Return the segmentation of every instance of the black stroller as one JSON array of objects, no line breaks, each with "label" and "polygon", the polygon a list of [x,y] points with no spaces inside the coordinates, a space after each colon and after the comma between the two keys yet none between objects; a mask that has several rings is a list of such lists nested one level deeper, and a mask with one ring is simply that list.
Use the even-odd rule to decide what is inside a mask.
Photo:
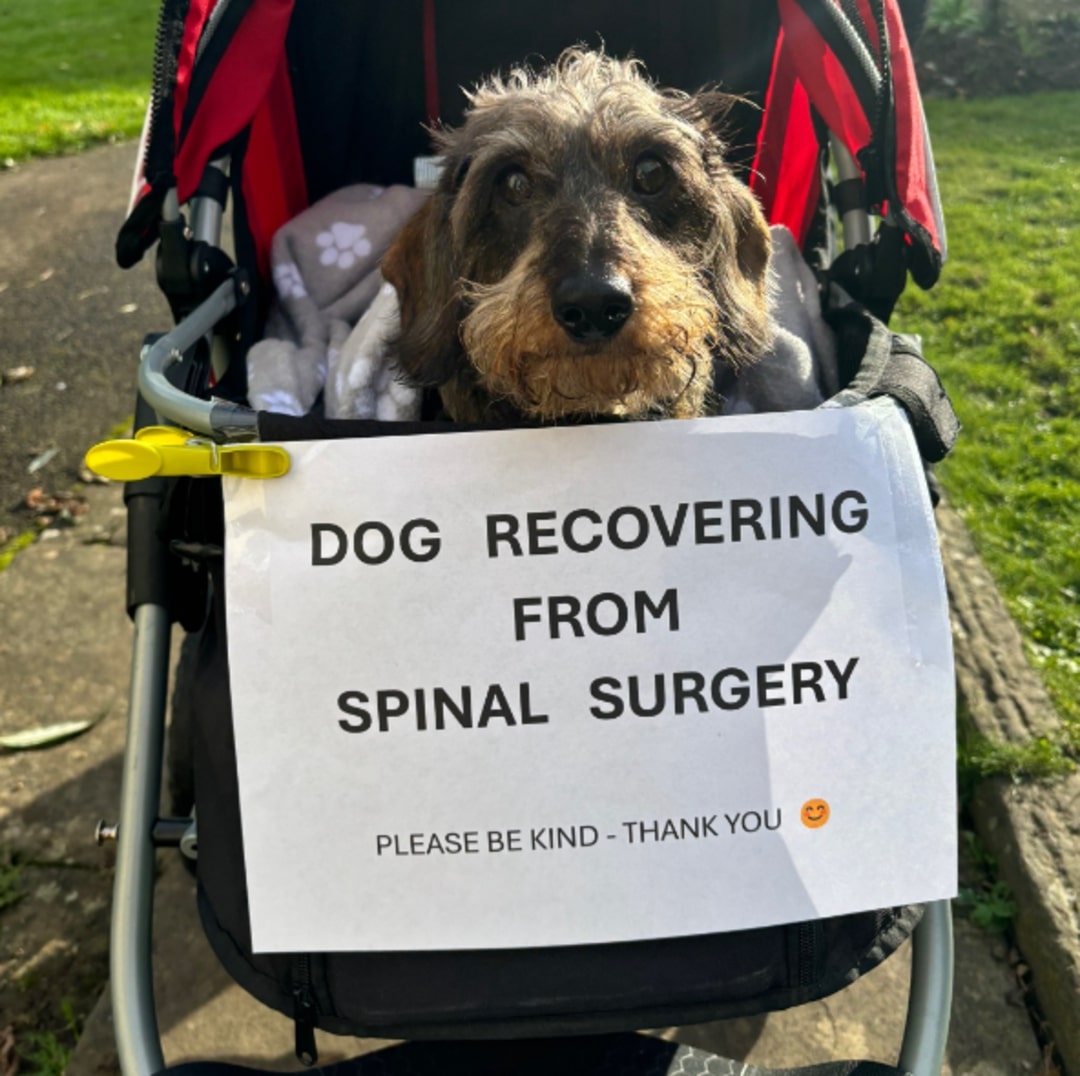
[{"label": "black stroller", "polygon": [[[349,3],[344,0],[164,0],[155,59],[154,89],[136,198],[116,244],[120,265],[131,266],[155,243],[158,278],[178,323],[173,332],[148,338],[140,369],[136,430],[168,423],[209,440],[203,474],[220,474],[233,444],[441,432],[439,423],[281,416],[248,408],[244,355],[261,334],[270,304],[269,255],[274,232],[306,207],[350,183],[409,183],[415,159],[429,152],[422,123],[460,119],[461,86],[528,56],[554,56],[569,43],[602,39],[609,54],[641,56],[658,83],[689,88],[717,82],[764,105],[737,107],[732,151],[772,222],[787,225],[817,274],[843,358],[841,404],[888,394],[903,403],[926,461],[941,459],[956,438],[955,420],[940,385],[912,342],[883,327],[909,275],[923,288],[935,282],[944,257],[944,232],[903,17],[895,0],[780,0],[775,4],[689,2],[649,7],[600,1],[545,11],[484,2]],[[853,981],[914,935],[914,968],[906,1035],[897,1068],[850,1060],[801,1072],[936,1074],[943,1058],[951,992],[951,927],[947,903],[903,907],[736,933],[543,949],[291,954],[251,952],[222,606],[222,512],[217,481],[172,475],[153,464],[126,488],[130,531],[128,604],[136,629],[112,931],[112,990],[119,1055],[125,1076],[148,1076],[163,1069],[150,976],[150,924],[155,849],[175,845],[198,866],[200,914],[214,948],[229,971],[252,994],[295,1019],[298,1059],[315,1064],[313,1029],[411,1040],[336,1068],[357,1072],[765,1072],[631,1032],[637,1029],[765,1012],[821,998]],[[174,705],[169,781],[176,817],[159,818],[170,624],[187,628]],[[158,431],[143,440],[154,459],[190,436]],[[231,194],[236,263],[221,248],[222,217]],[[835,256],[835,217],[843,223],[843,253]],[[208,1073],[229,1066],[187,1066]]]}]

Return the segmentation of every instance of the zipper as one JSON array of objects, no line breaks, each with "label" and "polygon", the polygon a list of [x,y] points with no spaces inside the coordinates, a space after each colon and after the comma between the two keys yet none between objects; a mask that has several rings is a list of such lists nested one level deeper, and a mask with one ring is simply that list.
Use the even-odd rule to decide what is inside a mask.
[{"label": "zipper", "polygon": [[153,66],[150,100],[148,129],[143,161],[144,175],[148,176],[151,163],[151,150],[160,127],[164,105],[171,97],[170,67],[176,62],[171,55],[176,46],[176,21],[182,28],[185,11],[175,12],[176,0],[162,0],[155,35]]},{"label": "zipper", "polygon": [[[144,174],[149,178],[155,135],[160,136],[162,122],[171,126],[172,119],[167,113],[173,99],[176,71],[190,0],[162,0],[155,37],[152,83],[150,97],[149,120],[144,159]],[[192,67],[201,59],[207,44],[217,28],[230,0],[216,0],[201,30]]]},{"label": "zipper", "polygon": [[318,1059],[318,1054],[315,1036],[317,1009],[312,982],[311,955],[303,954],[295,957],[292,995],[294,1000],[295,1046],[295,1053],[298,1060],[307,1067],[315,1065]]},{"label": "zipper", "polygon": [[799,924],[797,938],[797,972],[798,986],[803,988],[812,986],[820,976],[819,959],[822,950],[823,928],[819,921]]}]

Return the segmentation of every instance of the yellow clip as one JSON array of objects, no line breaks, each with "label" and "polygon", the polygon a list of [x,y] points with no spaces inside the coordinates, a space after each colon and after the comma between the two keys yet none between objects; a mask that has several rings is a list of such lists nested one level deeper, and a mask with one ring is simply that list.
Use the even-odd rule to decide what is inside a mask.
[{"label": "yellow clip", "polygon": [[133,439],[106,441],[91,448],[86,457],[87,466],[94,472],[107,478],[120,481],[134,481],[155,476],[196,476],[229,475],[252,478],[277,478],[290,470],[290,456],[279,446],[246,444],[221,446],[198,438],[190,432],[172,427],[151,426],[138,431]]}]

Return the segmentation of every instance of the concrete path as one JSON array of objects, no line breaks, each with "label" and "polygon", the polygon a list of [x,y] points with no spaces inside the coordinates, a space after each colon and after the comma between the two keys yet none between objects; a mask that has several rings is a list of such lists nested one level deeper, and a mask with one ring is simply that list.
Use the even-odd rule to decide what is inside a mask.
[{"label": "concrete path", "polygon": [[[26,517],[17,511],[28,490],[38,485],[55,491],[77,482],[84,450],[134,409],[135,371],[144,334],[171,326],[168,308],[154,282],[151,256],[133,270],[123,273],[115,264],[112,244],[125,215],[135,157],[134,145],[99,148],[77,156],[32,163],[0,174],[0,387],[0,527],[22,527]],[[59,451],[31,476],[27,466],[53,448]],[[5,375],[20,368],[34,371],[15,384]]]},{"label": "concrete path", "polygon": [[[92,846],[91,835],[97,818],[115,819],[131,631],[122,609],[124,558],[120,492],[115,486],[86,489],[87,518],[22,552],[0,578],[0,730],[7,731],[78,717],[101,718],[91,731],[65,744],[34,753],[0,755],[0,857],[0,864],[16,863],[22,901],[0,912],[0,1027],[13,1024],[17,1044],[26,1030],[57,1026],[59,1002],[71,998],[79,1016],[95,1003],[68,1071],[76,1076],[117,1072],[105,982],[110,853]],[[0,322],[0,339],[7,341],[1,366],[36,363],[34,378],[0,389],[1,504],[15,505],[30,477],[54,490],[71,483],[85,447],[131,411],[135,356],[142,332],[165,324],[164,307],[144,282],[130,285],[108,268],[112,236],[122,212],[134,149],[128,146],[98,150],[73,159],[38,163],[0,177]],[[287,1069],[299,1068],[292,1056],[292,1024],[255,1003],[230,983],[208,951],[195,917],[191,880],[173,855],[162,854],[154,917],[158,1012],[167,1060],[226,1058]],[[681,1029],[679,1039],[764,1064],[803,1064],[844,1056],[894,1060],[906,1001],[906,952],[832,999],[763,1020]],[[1039,1071],[1040,1057],[1005,944],[958,919],[957,990],[947,1072],[1002,1076]],[[61,446],[62,456],[34,476],[24,475],[30,448]],[[323,1058],[347,1055],[372,1044],[324,1041]]]}]

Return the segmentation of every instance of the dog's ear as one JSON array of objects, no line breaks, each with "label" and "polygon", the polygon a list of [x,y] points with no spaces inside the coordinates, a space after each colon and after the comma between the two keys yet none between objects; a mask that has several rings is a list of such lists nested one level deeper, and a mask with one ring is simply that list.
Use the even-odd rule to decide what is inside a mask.
[{"label": "dog's ear", "polygon": [[762,109],[747,97],[708,87],[675,103],[675,114],[696,129],[703,138],[703,153],[706,170],[715,175],[728,168],[740,175],[751,167],[752,158],[748,156],[754,148],[752,143],[732,145],[732,139],[740,133],[754,130],[760,122]]},{"label": "dog's ear", "polygon": [[729,209],[736,231],[736,255],[740,271],[750,281],[763,289],[766,285],[771,242],[767,223],[758,201],[745,184],[740,181],[727,161],[726,137],[732,123],[733,113],[743,109],[756,110],[756,106],[745,98],[712,88],[705,88],[684,100],[681,105],[683,118],[696,126],[705,138],[706,167],[713,175]]},{"label": "dog's ear", "polygon": [[719,217],[729,222],[715,246],[711,270],[713,288],[725,317],[716,352],[735,366],[755,361],[769,348],[773,336],[770,314],[770,276],[771,236],[764,214],[756,196],[729,172],[716,195],[721,203]]},{"label": "dog's ear", "polygon": [[730,114],[744,99],[708,86],[689,96],[681,97],[676,100],[674,110],[678,116],[705,134],[711,134],[723,139],[729,126]]},{"label": "dog's ear", "polygon": [[740,270],[745,277],[764,293],[766,288],[771,250],[771,239],[769,227],[758,199],[742,182],[732,177],[728,196],[736,233],[736,256]]},{"label": "dog's ear", "polygon": [[411,380],[422,386],[436,386],[445,382],[456,372],[462,352],[459,336],[459,304],[448,223],[449,204],[445,196],[437,191],[406,224],[382,259],[381,268],[384,277],[397,291],[400,306],[401,326],[397,347],[400,365]]}]

